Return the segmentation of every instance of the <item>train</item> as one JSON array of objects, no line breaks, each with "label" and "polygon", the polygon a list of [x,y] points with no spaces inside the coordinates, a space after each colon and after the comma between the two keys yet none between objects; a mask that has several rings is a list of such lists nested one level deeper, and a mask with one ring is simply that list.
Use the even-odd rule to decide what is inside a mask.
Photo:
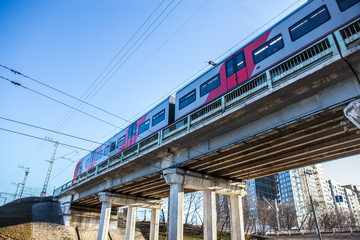
[{"label": "train", "polygon": [[209,70],[176,92],[174,96],[169,96],[165,100],[119,132],[77,162],[74,174],[74,179],[113,156],[132,146],[147,137],[220,97],[232,89],[246,83],[250,79],[254,78],[273,66],[284,60],[289,58],[320,39],[332,33],[350,22],[358,19],[360,15],[360,0],[309,0],[292,13],[247,43],[218,63]]}]

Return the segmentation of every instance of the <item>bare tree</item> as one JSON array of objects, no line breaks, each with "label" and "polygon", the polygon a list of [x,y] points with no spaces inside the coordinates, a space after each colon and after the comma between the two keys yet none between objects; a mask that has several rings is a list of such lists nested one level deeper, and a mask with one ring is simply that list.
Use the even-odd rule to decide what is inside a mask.
[{"label": "bare tree", "polygon": [[284,228],[289,230],[293,228],[293,227],[297,227],[297,218],[295,206],[292,204],[280,204],[279,207],[279,211],[280,225]]},{"label": "bare tree", "polygon": [[199,192],[194,192],[186,194],[184,197],[184,216],[185,224],[196,224],[199,219],[201,225],[203,224],[201,211],[203,204],[203,195],[201,191],[197,191]]}]

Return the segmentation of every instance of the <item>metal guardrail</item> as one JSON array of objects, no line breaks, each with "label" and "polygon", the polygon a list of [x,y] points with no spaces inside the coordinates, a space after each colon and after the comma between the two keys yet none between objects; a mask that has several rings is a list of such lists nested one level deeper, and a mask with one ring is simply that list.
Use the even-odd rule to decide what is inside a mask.
[{"label": "metal guardrail", "polygon": [[[334,37],[331,34],[306,48],[294,56],[281,62],[267,70],[263,73],[249,80],[245,83],[227,93],[220,98],[215,100],[192,113],[180,119],[120,153],[113,156],[106,161],[98,165],[58,188],[54,190],[53,195],[56,196],[90,178],[98,175],[111,168],[114,168],[121,164],[125,164],[128,159],[139,154],[144,151],[161,144],[187,131],[194,126],[218,115],[242,103],[248,99],[272,88],[280,82],[284,82],[297,75],[317,65],[335,55],[339,53],[337,49]],[[334,33],[334,35],[342,50],[346,49],[356,41],[360,40],[360,21],[358,20],[347,25]]]},{"label": "metal guardrail", "polygon": [[[297,236],[307,236],[318,235],[317,229],[304,229],[280,230],[276,230],[274,229],[269,231],[264,235],[269,236]],[[325,229],[321,229],[321,234],[324,235],[348,234],[352,235],[353,233],[360,234],[360,227],[358,226],[350,226],[348,227],[343,227],[339,228],[339,227],[335,228]]]}]

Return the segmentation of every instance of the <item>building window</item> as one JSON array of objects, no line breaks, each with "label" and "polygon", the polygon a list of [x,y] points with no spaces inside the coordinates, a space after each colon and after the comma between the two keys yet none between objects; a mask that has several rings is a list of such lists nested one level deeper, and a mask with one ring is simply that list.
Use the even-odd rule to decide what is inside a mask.
[{"label": "building window", "polygon": [[313,30],[328,21],[331,17],[326,5],[323,5],[323,6],[319,8],[296,23],[289,28],[289,31],[291,38],[292,41],[295,41]]},{"label": "building window", "polygon": [[253,51],[253,59],[255,65],[273,54],[277,52],[284,47],[284,45],[283,38],[281,34],[279,34],[264,44]]},{"label": "building window", "polygon": [[150,123],[150,119],[147,120],[141,124],[140,123],[138,133],[139,135],[141,134],[147,130],[149,129]]},{"label": "building window", "polygon": [[163,109],[152,117],[152,126],[155,126],[156,125],[165,119],[165,109]]},{"label": "building window", "polygon": [[194,89],[188,93],[184,96],[179,99],[179,110],[180,110],[187,106],[196,100],[196,90]]},{"label": "building window", "polygon": [[357,3],[359,3],[360,1],[360,0],[336,0],[336,1],[341,12],[342,12],[348,9]]},{"label": "building window", "polygon": [[220,76],[218,73],[217,75],[213,77],[204,83],[200,85],[200,97],[202,97],[215,89],[219,87],[221,83],[220,80]]}]

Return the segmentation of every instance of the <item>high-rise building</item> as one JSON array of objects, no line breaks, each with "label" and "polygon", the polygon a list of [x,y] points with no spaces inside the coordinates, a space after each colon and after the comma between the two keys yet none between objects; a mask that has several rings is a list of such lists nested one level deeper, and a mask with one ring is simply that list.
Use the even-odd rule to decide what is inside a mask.
[{"label": "high-rise building", "polygon": [[260,210],[259,205],[260,201],[262,202],[266,200],[272,202],[276,199],[277,199],[277,174],[273,175],[272,175],[247,181],[247,195],[249,208],[249,212],[252,219],[250,220],[254,221],[258,221],[259,211]]},{"label": "high-rise building", "polygon": [[340,184],[333,180],[328,180],[328,184],[331,191],[334,206],[336,211],[340,214],[347,213],[351,215],[357,223],[360,223],[360,204],[358,196],[356,190],[357,190],[356,186],[350,185],[341,186]]}]

